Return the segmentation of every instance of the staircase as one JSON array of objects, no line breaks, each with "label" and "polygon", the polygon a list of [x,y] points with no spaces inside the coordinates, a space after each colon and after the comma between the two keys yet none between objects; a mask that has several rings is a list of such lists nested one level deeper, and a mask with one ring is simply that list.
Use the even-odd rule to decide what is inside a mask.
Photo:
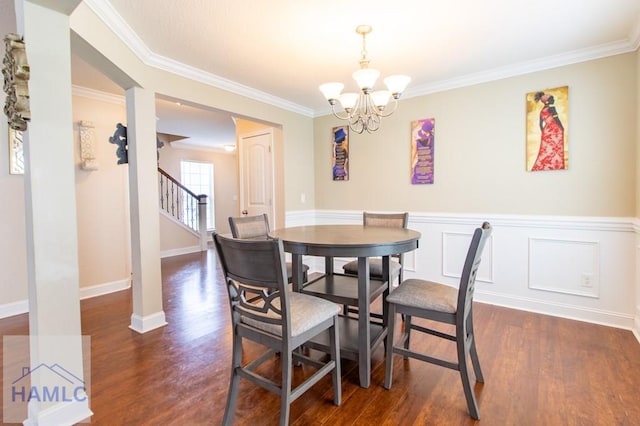
[{"label": "staircase", "polygon": [[175,221],[185,227],[200,238],[200,250],[203,251],[207,250],[207,225],[206,221],[207,195],[197,195],[187,188],[161,168],[158,168],[160,210],[164,212]]}]

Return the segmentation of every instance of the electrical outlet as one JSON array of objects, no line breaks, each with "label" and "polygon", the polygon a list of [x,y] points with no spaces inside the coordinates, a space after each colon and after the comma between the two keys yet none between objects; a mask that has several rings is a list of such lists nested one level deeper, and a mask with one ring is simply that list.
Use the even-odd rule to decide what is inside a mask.
[{"label": "electrical outlet", "polygon": [[582,273],[581,282],[581,286],[587,288],[592,288],[593,286],[593,274],[591,273]]}]

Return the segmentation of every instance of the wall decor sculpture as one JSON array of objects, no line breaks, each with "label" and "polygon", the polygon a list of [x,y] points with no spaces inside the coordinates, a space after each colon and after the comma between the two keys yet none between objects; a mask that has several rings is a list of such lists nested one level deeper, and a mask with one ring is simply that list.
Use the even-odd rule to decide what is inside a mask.
[{"label": "wall decor sculpture", "polygon": [[27,128],[27,123],[30,119],[30,112],[28,86],[28,82],[30,75],[30,69],[28,64],[24,41],[19,35],[11,33],[6,35],[4,39],[6,52],[3,61],[4,92],[6,93],[6,100],[4,108],[4,112],[8,119],[9,127],[19,131],[25,131]]},{"label": "wall decor sculpture", "polygon": [[349,180],[349,126],[341,126],[332,128],[332,175],[334,181],[345,181]]},{"label": "wall decor sculpture", "polygon": [[[116,154],[118,159],[117,164],[128,164],[128,148],[127,131],[127,127],[120,123],[118,123],[115,131],[113,135],[109,138],[109,142],[113,144],[117,145]],[[156,141],[157,161],[159,164],[159,150],[164,146],[164,142],[159,139],[158,134],[156,134]]]},{"label": "wall decor sculpture", "polygon": [[94,126],[92,122],[88,121],[80,121],[79,126],[80,148],[81,168],[84,170],[92,170],[90,171],[98,170],[98,164],[95,151],[94,130]]},{"label": "wall decor sculpture", "polygon": [[561,87],[528,93],[526,97],[527,124],[526,135],[526,171],[568,170],[568,86]]},{"label": "wall decor sculpture", "polygon": [[435,121],[434,117],[429,119],[416,120],[411,122],[411,184],[434,184],[434,147]]},{"label": "wall decor sculpture", "polygon": [[117,145],[116,155],[118,159],[117,164],[127,164],[128,162],[127,130],[127,128],[122,123],[117,123],[116,129],[113,135],[109,138],[109,142],[113,144]]}]

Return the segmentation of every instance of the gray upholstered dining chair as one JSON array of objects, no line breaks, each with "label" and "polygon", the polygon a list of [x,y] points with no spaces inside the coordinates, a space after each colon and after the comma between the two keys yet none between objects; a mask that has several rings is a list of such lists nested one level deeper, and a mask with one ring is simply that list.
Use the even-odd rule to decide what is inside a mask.
[{"label": "gray upholstered dining chair", "polygon": [[[376,226],[389,227],[406,228],[408,223],[408,213],[374,213],[365,211],[363,214],[363,226]],[[399,283],[402,282],[403,276],[403,254],[393,255],[390,264],[389,270],[390,280],[390,285],[397,277]],[[373,257],[370,261],[370,277],[376,279],[381,279],[383,274],[382,267],[382,259]],[[358,271],[358,263],[357,259],[343,265],[343,270],[346,275],[357,275]]]},{"label": "gray upholstered dining chair", "polygon": [[[476,275],[481,261],[481,255],[487,239],[493,230],[489,222],[484,222],[481,227],[475,230],[467,253],[458,288],[420,279],[407,279],[396,289],[390,293],[386,300],[389,308],[388,339],[386,349],[385,389],[390,389],[392,383],[393,363],[393,354],[401,354],[405,359],[413,358],[459,371],[469,412],[474,419],[479,419],[480,415],[466,358],[471,358],[476,381],[484,382],[477,352],[473,324],[473,299]],[[410,337],[413,330],[456,342],[457,362],[452,362],[410,350]],[[455,334],[450,334],[413,323],[413,316],[437,322],[455,325]],[[404,335],[398,343],[394,344],[395,317],[397,313],[404,314]]]},{"label": "gray upholstered dining chair", "polygon": [[[280,239],[248,240],[229,238],[215,234],[214,241],[228,294],[232,323],[232,365],[229,389],[223,424],[231,426],[238,397],[240,378],[246,379],[272,392],[279,394],[281,398],[280,425],[287,425],[289,420],[290,404],[327,374],[332,374],[333,386],[333,401],[336,406],[341,404],[341,382],[338,322],[339,306],[330,301],[288,290],[283,245]],[[313,337],[329,332],[329,359],[325,361],[310,358],[296,349]],[[260,374],[259,366],[271,359],[278,353],[281,366],[281,381],[277,383]],[[311,365],[317,371],[292,390],[293,362]],[[249,361],[243,353],[242,339],[254,341],[268,348],[264,353],[255,359]]]},{"label": "gray upholstered dining chair", "polygon": [[[233,217],[228,218],[232,235],[234,238],[249,239],[268,239],[269,225],[267,214],[262,214],[260,215]],[[291,283],[293,278],[293,269],[291,261],[286,263],[288,282]],[[303,263],[303,282],[307,282],[309,266]]]}]

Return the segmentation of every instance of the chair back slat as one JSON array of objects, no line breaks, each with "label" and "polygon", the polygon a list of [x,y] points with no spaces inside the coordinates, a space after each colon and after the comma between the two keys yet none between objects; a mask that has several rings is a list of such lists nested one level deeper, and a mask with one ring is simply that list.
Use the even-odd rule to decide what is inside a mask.
[{"label": "chair back slat", "polygon": [[268,217],[265,213],[260,215],[236,217],[229,217],[229,223],[232,234],[234,238],[249,239],[264,239],[268,238],[269,228]]},{"label": "chair back slat", "polygon": [[408,213],[379,213],[363,212],[363,224],[366,226],[378,226],[385,227],[406,228],[408,223]]}]

